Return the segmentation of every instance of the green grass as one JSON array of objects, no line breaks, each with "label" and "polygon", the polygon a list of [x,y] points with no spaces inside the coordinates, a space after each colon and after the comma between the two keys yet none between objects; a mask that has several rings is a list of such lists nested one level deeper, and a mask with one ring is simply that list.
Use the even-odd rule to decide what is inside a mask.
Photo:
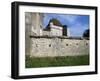
[{"label": "green grass", "polygon": [[69,56],[55,57],[31,57],[31,58],[28,56],[26,56],[25,65],[26,68],[30,68],[41,67],[50,67],[63,66],[74,66],[85,65],[89,65],[89,55],[84,55],[82,56]]}]

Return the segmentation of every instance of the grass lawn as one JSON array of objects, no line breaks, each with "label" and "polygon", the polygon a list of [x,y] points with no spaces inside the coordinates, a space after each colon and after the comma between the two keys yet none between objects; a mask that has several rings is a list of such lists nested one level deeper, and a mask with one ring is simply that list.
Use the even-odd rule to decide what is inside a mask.
[{"label": "grass lawn", "polygon": [[41,67],[50,67],[63,66],[74,66],[85,65],[89,65],[89,55],[84,55],[82,56],[67,56],[53,57],[31,57],[31,58],[28,56],[26,56],[25,65],[26,68],[30,68]]}]

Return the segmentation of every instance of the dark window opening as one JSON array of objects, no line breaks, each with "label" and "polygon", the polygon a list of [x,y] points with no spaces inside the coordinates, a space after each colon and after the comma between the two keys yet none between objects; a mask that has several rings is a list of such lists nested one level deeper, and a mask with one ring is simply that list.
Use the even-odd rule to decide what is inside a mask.
[{"label": "dark window opening", "polygon": [[51,44],[49,44],[49,47],[51,47]]},{"label": "dark window opening", "polygon": [[68,44],[65,45],[68,46]]},{"label": "dark window opening", "polygon": [[88,45],[88,43],[85,44]]},{"label": "dark window opening", "polygon": [[78,45],[78,43],[75,44]]}]

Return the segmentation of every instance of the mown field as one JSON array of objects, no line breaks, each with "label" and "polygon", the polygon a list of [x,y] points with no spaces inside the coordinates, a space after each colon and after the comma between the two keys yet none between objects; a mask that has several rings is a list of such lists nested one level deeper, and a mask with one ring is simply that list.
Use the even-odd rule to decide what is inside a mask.
[{"label": "mown field", "polygon": [[85,55],[81,56],[69,56],[55,57],[39,57],[41,58],[37,57],[31,57],[31,58],[28,56],[26,56],[25,63],[25,67],[28,68],[42,67],[50,67],[63,66],[76,66],[85,65],[89,65],[89,55]]}]

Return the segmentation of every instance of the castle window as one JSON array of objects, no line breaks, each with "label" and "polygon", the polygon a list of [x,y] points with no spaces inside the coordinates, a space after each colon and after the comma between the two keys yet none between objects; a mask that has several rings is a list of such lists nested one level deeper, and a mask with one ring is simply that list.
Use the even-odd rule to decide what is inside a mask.
[{"label": "castle window", "polygon": [[68,44],[65,45],[68,46]]},{"label": "castle window", "polygon": [[88,43],[85,44],[88,45]]},{"label": "castle window", "polygon": [[75,44],[78,45],[78,43]]},{"label": "castle window", "polygon": [[49,47],[51,47],[51,44],[49,44]]}]

